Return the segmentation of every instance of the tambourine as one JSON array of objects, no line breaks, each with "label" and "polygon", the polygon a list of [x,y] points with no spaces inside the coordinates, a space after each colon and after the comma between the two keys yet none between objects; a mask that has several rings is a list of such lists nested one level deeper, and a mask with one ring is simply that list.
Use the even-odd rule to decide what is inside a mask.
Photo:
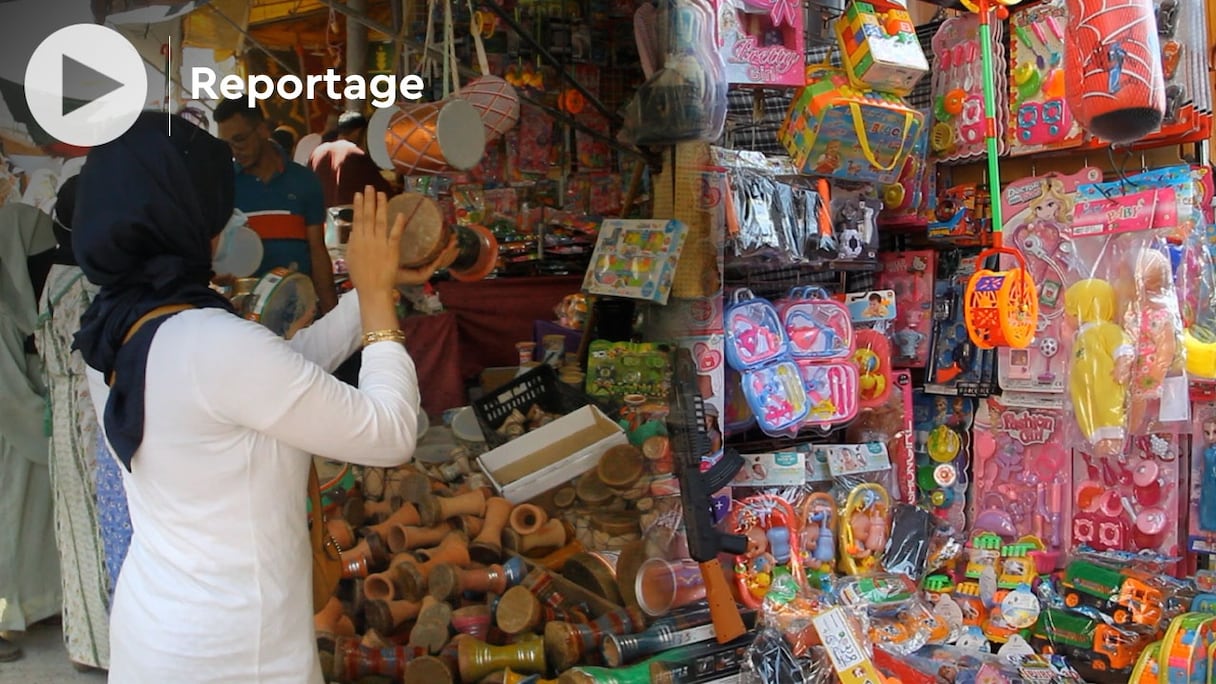
[{"label": "tambourine", "polygon": [[[966,287],[963,304],[964,322],[972,342],[978,349],[990,349],[1003,346],[1018,349],[1027,348],[1034,339],[1039,315],[1039,300],[1036,286],[1021,252],[1007,247],[995,247],[983,251],[977,258],[977,270],[971,277]],[[984,261],[990,256],[1002,253],[1012,254],[1018,262],[1018,268],[1006,271],[991,271],[983,267]]]},{"label": "tambourine", "polygon": [[317,307],[317,295],[311,279],[306,275],[284,268],[275,268],[260,279],[244,303],[242,313],[245,318],[262,324],[277,335],[289,339],[297,332],[311,323],[315,316]]}]

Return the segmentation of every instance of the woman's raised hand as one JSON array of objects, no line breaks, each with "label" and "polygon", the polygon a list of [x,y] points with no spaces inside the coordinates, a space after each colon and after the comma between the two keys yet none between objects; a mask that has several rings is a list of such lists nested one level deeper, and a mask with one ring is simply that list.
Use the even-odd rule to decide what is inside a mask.
[{"label": "woman's raised hand", "polygon": [[369,184],[363,192],[355,194],[353,206],[353,220],[346,253],[346,260],[350,278],[355,289],[361,294],[390,294],[399,282],[400,253],[399,248],[406,221],[404,215],[398,215],[390,227],[388,220],[388,199],[385,193],[378,193]]}]

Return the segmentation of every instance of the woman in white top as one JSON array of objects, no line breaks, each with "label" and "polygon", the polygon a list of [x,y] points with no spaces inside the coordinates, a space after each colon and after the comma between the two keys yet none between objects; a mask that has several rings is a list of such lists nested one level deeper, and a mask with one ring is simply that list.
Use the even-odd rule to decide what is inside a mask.
[{"label": "woman in white top", "polygon": [[[415,444],[419,396],[415,368],[403,346],[394,304],[396,284],[423,282],[455,256],[453,244],[436,263],[418,270],[399,271],[397,257],[403,219],[387,227],[385,195],[358,196],[347,260],[355,289],[327,316],[289,341],[233,314],[230,304],[208,288],[212,243],[232,212],[232,164],[227,146],[180,117],[146,113],[123,137],[92,150],[79,180],[73,248],[82,270],[102,289],[84,317],[76,343],[89,367],[90,389],[112,451],[121,462],[135,535],[119,578],[112,613],[110,683],[182,682],[320,684],[322,679],[312,626],[311,559],[304,494],[311,455],[372,466],[395,466],[410,460]],[[365,344],[358,390],[328,374],[359,346]]]}]

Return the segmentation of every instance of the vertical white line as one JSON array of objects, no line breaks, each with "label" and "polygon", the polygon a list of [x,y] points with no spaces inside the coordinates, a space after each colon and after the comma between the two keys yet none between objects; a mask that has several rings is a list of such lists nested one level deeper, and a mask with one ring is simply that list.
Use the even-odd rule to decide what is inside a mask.
[{"label": "vertical white line", "polygon": [[[171,90],[172,68],[172,35],[170,30],[168,37],[167,47],[168,59],[168,64],[166,76],[166,111],[172,116],[171,105]],[[171,135],[172,123],[171,118],[167,117],[167,124],[170,137]]]}]

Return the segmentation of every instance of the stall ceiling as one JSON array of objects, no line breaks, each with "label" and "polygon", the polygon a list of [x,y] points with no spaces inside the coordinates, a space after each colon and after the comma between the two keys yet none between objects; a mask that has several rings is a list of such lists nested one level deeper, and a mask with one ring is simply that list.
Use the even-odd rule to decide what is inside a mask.
[{"label": "stall ceiling", "polygon": [[[302,47],[307,50],[321,50],[336,43],[344,43],[347,18],[339,13],[331,11],[328,5],[320,0],[251,0],[248,22],[250,35],[260,43],[271,48],[291,48]],[[366,15],[384,25],[392,25],[392,11],[389,0],[368,0]],[[369,40],[387,40],[391,38],[369,30]],[[337,31],[332,30],[331,21],[336,21]]]}]

